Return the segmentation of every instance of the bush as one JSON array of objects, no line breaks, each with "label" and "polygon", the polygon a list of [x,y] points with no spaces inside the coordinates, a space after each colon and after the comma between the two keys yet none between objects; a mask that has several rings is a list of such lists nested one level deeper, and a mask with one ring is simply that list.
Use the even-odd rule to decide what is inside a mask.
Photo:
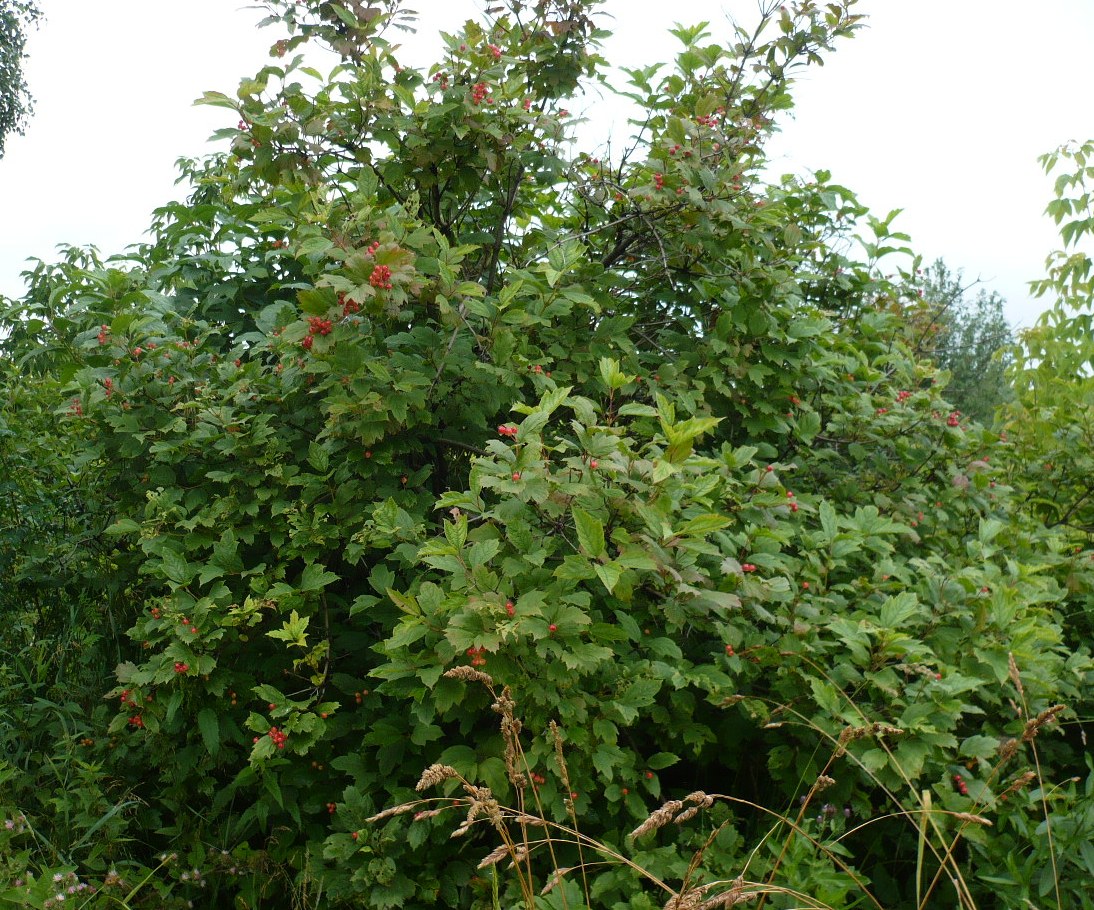
[{"label": "bush", "polygon": [[[1034,894],[1080,895],[1088,872],[1050,842],[1024,867],[1014,853],[1043,819],[1067,845],[1082,843],[1084,796],[1065,779],[1084,772],[1074,715],[1090,702],[1091,657],[1068,627],[1088,607],[1091,573],[1066,529],[1046,526],[1013,479],[1014,442],[955,413],[914,351],[915,275],[882,278],[875,260],[902,240],[824,175],[765,186],[757,175],[774,114],[789,105],[789,76],[859,26],[850,4],[768,8],[758,30],[715,45],[703,27],[679,28],[676,68],[631,71],[626,91],[648,114],[625,155],[573,154],[565,99],[602,69],[592,5],[512,2],[484,27],[470,22],[428,74],[400,66],[384,31],[401,23],[395,6],[270,4],[289,35],[273,46],[276,60],[232,97],[205,95],[240,118],[227,154],[183,165],[192,198],[158,211],[150,244],[105,264],[77,252],[35,271],[28,298],[7,308],[8,351],[30,386],[11,418],[24,428],[53,415],[41,448],[19,453],[43,481],[13,486],[3,526],[13,544],[37,496],[50,523],[46,555],[5,563],[31,646],[47,638],[31,609],[49,554],[81,553],[78,573],[54,559],[81,606],[64,627],[115,657],[108,709],[68,708],[87,728],[38,728],[37,752],[88,781],[74,793],[13,762],[12,816],[28,831],[62,805],[70,840],[47,850],[19,841],[9,876],[76,875],[133,906],[185,900],[307,906],[433,907],[519,903],[522,879],[486,880],[475,870],[490,837],[449,840],[443,823],[365,820],[413,794],[422,767],[440,763],[519,808],[533,781],[540,814],[616,851],[662,799],[699,791],[729,795],[672,846],[635,846],[631,861],[684,897],[701,882],[688,858],[700,849],[704,875],[759,883],[780,907],[801,891],[822,906],[978,904],[1005,878]],[[645,907],[665,898],[624,869],[588,867],[590,904]],[[308,40],[330,42],[346,60],[324,81],[293,53]],[[4,697],[15,712],[62,677],[49,659],[45,675]],[[500,734],[487,715],[500,690],[517,705]],[[489,673],[493,694],[451,678],[457,667]],[[72,523],[60,522],[66,483],[79,491]],[[552,862],[579,866],[587,857],[562,844]],[[513,752],[516,719],[539,734]],[[25,883],[12,899],[46,901]],[[969,818],[990,814],[1002,836]]]}]

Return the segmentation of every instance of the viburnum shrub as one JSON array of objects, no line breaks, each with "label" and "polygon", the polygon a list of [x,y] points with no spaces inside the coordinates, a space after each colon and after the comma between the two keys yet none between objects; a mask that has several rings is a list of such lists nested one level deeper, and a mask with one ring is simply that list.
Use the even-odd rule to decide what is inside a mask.
[{"label": "viburnum shrub", "polygon": [[[1077,718],[1089,704],[1091,658],[1068,627],[1089,605],[1090,569],[1076,570],[1075,539],[1025,506],[1028,488],[1013,470],[1014,439],[955,417],[937,370],[914,354],[919,300],[906,239],[823,173],[765,183],[763,142],[790,101],[790,77],[858,28],[852,2],[765,4],[754,28],[676,27],[676,64],[632,69],[619,91],[644,111],[627,150],[580,152],[568,109],[583,83],[610,87],[593,0],[508,1],[451,37],[429,71],[403,65],[390,31],[408,20],[396,4],[269,2],[270,20],[285,30],[269,65],[231,96],[207,92],[203,102],[232,110],[228,152],[182,164],[192,195],[156,212],[150,243],[106,264],[78,250],[33,270],[27,299],[7,307],[5,349],[33,391],[3,406],[49,445],[11,451],[45,479],[46,549],[12,563],[21,620],[34,638],[36,604],[57,575],[82,597],[81,630],[92,629],[117,683],[100,701],[87,762],[116,785],[128,835],[110,846],[119,873],[168,877],[157,856],[218,857],[209,893],[222,905],[279,906],[290,887],[301,906],[481,906],[520,898],[518,884],[478,874],[480,837],[453,840],[431,815],[368,827],[367,817],[411,795],[421,769],[437,762],[513,801],[505,736],[483,716],[491,696],[445,674],[457,667],[491,675],[538,736],[525,749],[545,816],[573,820],[600,842],[616,845],[665,798],[708,789],[774,812],[720,808],[718,835],[703,848],[709,874],[768,880],[837,908],[860,901],[865,883],[885,906],[972,904],[1028,872],[1007,862],[1051,818],[1061,843],[1081,844],[1084,828],[1059,823],[1081,797],[1068,779],[1085,773]],[[684,827],[679,846],[635,846],[631,860],[659,879],[681,878],[709,830]],[[590,873],[598,906],[652,907],[656,893],[623,866]],[[1088,874],[1054,841],[1038,849],[1050,888],[1080,894]],[[820,776],[832,777],[817,817],[795,821],[801,837],[766,838],[773,818],[791,819]],[[993,880],[955,874],[953,839],[960,830]],[[299,52],[312,41],[330,46],[343,60],[324,78]],[[23,785],[27,819],[49,815],[42,790]],[[1043,781],[1038,802],[1014,782],[1033,766]],[[991,812],[997,826],[970,830],[954,813]],[[14,484],[10,503],[28,503],[33,492]]]}]

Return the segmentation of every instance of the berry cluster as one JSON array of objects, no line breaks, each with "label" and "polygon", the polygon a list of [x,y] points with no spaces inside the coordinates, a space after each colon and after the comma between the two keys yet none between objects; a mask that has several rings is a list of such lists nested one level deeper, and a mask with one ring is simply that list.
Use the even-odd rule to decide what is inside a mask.
[{"label": "berry cluster", "polygon": [[755,572],[757,568],[754,564],[748,563],[742,563],[741,568],[742,572],[749,573]]},{"label": "berry cluster", "polygon": [[268,732],[270,738],[279,750],[284,748],[285,743],[287,739],[287,735],[277,727],[273,725]]},{"label": "berry cluster", "polygon": [[719,107],[714,113],[707,115],[697,115],[695,119],[697,124],[711,128],[716,128],[719,124],[719,120],[721,116],[725,111],[725,107]]},{"label": "berry cluster", "polygon": [[952,411],[947,418],[947,425],[951,427],[955,427],[959,426],[960,420],[960,411]]},{"label": "berry cluster", "polygon": [[502,55],[502,52],[499,46],[492,44],[488,44],[487,47],[488,52],[492,55],[495,60],[499,60]]},{"label": "berry cluster", "polygon": [[472,105],[478,106],[484,101],[488,104],[493,104],[494,100],[490,93],[490,88],[486,82],[478,82],[472,88]]},{"label": "berry cluster", "polygon": [[135,728],[139,728],[143,729],[145,725],[143,718],[140,714],[137,714],[128,718],[128,723]]},{"label": "berry cluster", "polygon": [[333,802],[329,802],[325,805],[329,814],[334,814],[336,811],[336,804]]},{"label": "berry cluster", "polygon": [[963,796],[968,796],[968,787],[960,774],[954,774],[952,779],[956,790]]},{"label": "berry cluster", "polygon": [[447,74],[440,72],[433,74],[432,81],[439,84],[441,90],[446,90],[449,86],[449,78]]},{"label": "berry cluster", "polygon": [[498,433],[502,436],[515,437],[518,432],[518,427],[507,425],[499,425],[497,429]]},{"label": "berry cluster", "polygon": [[385,265],[376,265],[369,278],[369,283],[374,287],[381,289],[392,289],[391,274],[391,269]]},{"label": "berry cluster", "polygon": [[176,661],[174,664],[174,671],[178,674],[182,674],[186,673],[189,669],[189,665],[184,662]]},{"label": "berry cluster", "polygon": [[479,648],[471,647],[466,650],[466,654],[472,658],[471,663],[472,666],[485,666],[487,662],[484,655],[486,650],[484,646],[477,647]]},{"label": "berry cluster", "polygon": [[655,173],[653,179],[655,188],[659,190],[663,188],[664,184],[664,178],[663,174],[659,173]]},{"label": "berry cluster", "polygon": [[332,321],[318,316],[314,316],[308,318],[309,330],[309,335],[321,335],[325,336],[331,333],[332,327]]},{"label": "berry cluster", "polygon": [[109,328],[105,323],[101,326],[97,337],[99,345],[103,345],[107,344]]},{"label": "berry cluster", "polygon": [[338,302],[342,307],[343,317],[347,317],[360,311],[360,304],[352,298],[347,296],[344,292],[339,292],[338,297]]},{"label": "berry cluster", "polygon": [[906,390],[900,390],[897,395],[897,401],[902,403],[912,396],[913,392]]},{"label": "berry cluster", "polygon": [[509,617],[513,617],[515,614],[515,606],[512,600],[507,600],[505,604],[505,608],[506,612]]}]

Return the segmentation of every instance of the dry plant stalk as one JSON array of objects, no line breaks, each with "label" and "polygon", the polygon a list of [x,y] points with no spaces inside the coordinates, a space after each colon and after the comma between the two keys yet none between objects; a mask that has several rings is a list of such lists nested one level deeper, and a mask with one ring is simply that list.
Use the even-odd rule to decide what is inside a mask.
[{"label": "dry plant stalk", "polygon": [[1037,778],[1036,771],[1028,770],[1017,777],[998,797],[999,800],[1004,800],[1011,795],[1024,789]]},{"label": "dry plant stalk", "polygon": [[490,707],[501,716],[501,728],[504,744],[504,760],[507,776],[516,789],[523,790],[528,786],[527,778],[521,768],[522,758],[519,737],[523,727],[522,723],[515,715],[515,703],[509,686],[505,686]]},{"label": "dry plant stalk", "polygon": [[630,833],[629,837],[636,839],[641,837],[666,825],[670,822],[681,824],[691,819],[703,809],[708,808],[714,803],[714,798],[702,791],[695,791],[682,800],[668,800],[652,813],[635,829]]},{"label": "dry plant stalk", "polygon": [[668,824],[679,810],[683,808],[683,802],[679,800],[669,800],[660,807],[652,812],[641,824],[630,833],[631,838],[637,839]]},{"label": "dry plant stalk", "polygon": [[1061,704],[1057,704],[1046,709],[1036,716],[1027,722],[1021,737],[1022,742],[1029,742],[1036,738],[1043,727],[1054,721],[1057,715],[1065,710],[1066,706]]},{"label": "dry plant stalk", "polygon": [[953,817],[968,823],[980,825],[989,827],[993,826],[993,822],[982,816],[972,814],[963,812],[954,812]]},{"label": "dry plant stalk", "polygon": [[1020,745],[1020,740],[1011,738],[1002,742],[999,748],[1000,764],[1007,762],[1017,753]]},{"label": "dry plant stalk", "polygon": [[572,871],[576,867],[561,867],[555,869],[540,892],[541,896],[545,895],[555,888],[562,880],[565,875]]},{"label": "dry plant stalk", "polygon": [[433,764],[424,770],[419,781],[414,788],[418,792],[422,792],[445,781],[450,779],[459,778],[459,772],[451,766],[439,764]]},{"label": "dry plant stalk", "polygon": [[739,877],[730,884],[729,889],[708,898],[711,891],[726,884],[725,882],[714,882],[688,889],[671,897],[664,905],[663,910],[712,910],[729,907],[754,900],[760,896],[761,891],[746,892],[743,877]]},{"label": "dry plant stalk", "polygon": [[892,736],[903,735],[905,730],[891,725],[876,722],[865,726],[859,727],[846,726],[840,733],[835,757],[841,757],[846,754],[846,744],[870,736]]},{"label": "dry plant stalk", "polygon": [[480,682],[489,687],[492,687],[494,683],[493,678],[488,674],[466,665],[461,665],[444,672],[443,677],[468,681]]},{"label": "dry plant stalk", "polygon": [[374,823],[398,815],[406,813],[414,809],[420,803],[416,802],[412,802],[388,808],[366,819],[366,823]]},{"label": "dry plant stalk", "polygon": [[1024,699],[1025,696],[1024,689],[1016,662],[1012,653],[1008,651],[1008,674],[1020,696]]}]

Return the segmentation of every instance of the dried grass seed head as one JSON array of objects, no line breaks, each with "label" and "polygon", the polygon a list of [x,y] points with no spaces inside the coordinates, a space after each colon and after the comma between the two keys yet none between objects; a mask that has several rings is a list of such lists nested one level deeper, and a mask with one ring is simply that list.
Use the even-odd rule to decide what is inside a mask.
[{"label": "dried grass seed head", "polygon": [[479,682],[489,687],[493,687],[494,683],[493,678],[488,674],[466,665],[461,665],[448,670],[443,674],[446,678],[457,679],[472,682]]},{"label": "dried grass seed head", "polygon": [[637,839],[668,824],[674,816],[685,805],[679,800],[669,800],[660,807],[652,812],[639,826],[630,833],[631,838]]},{"label": "dried grass seed head", "polygon": [[417,792],[422,792],[447,780],[460,777],[459,772],[451,766],[434,763],[424,770],[420,779],[415,788]]},{"label": "dried grass seed head", "polygon": [[1046,709],[1027,722],[1021,738],[1023,742],[1030,742],[1037,736],[1043,727],[1055,720],[1056,716],[1065,710],[1066,706],[1061,704],[1057,704]]}]

